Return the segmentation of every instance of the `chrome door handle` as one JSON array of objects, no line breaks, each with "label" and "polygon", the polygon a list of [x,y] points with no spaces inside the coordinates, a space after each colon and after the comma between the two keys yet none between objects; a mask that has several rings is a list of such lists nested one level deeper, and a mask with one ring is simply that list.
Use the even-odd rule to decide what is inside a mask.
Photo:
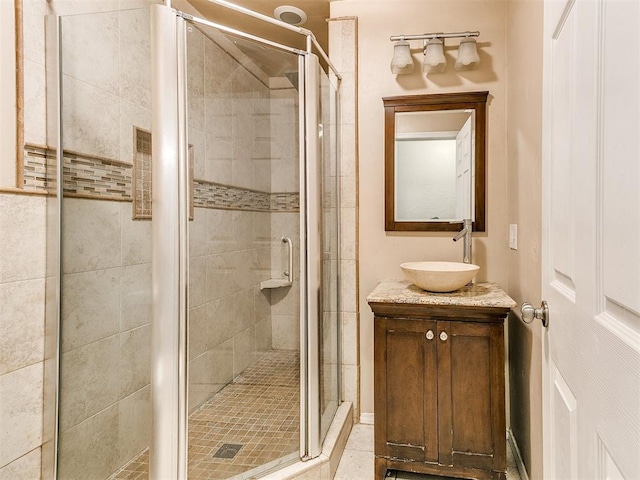
[{"label": "chrome door handle", "polygon": [[542,301],[542,304],[540,308],[536,308],[527,302],[524,302],[521,306],[521,313],[523,321],[528,324],[532,323],[535,318],[541,320],[544,327],[548,329],[549,323],[549,310],[548,305],[546,301]]}]

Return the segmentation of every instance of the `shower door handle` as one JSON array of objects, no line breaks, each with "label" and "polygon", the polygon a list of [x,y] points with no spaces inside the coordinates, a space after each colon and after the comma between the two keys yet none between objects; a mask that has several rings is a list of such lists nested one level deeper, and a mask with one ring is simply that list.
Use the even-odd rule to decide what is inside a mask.
[{"label": "shower door handle", "polygon": [[293,244],[291,238],[286,236],[281,237],[282,242],[287,243],[288,249],[288,265],[287,269],[283,272],[285,277],[287,278],[288,282],[292,283],[294,279],[293,274]]}]

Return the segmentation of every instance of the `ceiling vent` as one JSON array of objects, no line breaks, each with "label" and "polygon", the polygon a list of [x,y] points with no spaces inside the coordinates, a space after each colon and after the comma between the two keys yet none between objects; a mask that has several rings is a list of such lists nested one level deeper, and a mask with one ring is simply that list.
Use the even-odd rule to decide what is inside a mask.
[{"label": "ceiling vent", "polygon": [[307,22],[307,17],[306,13],[302,10],[298,8],[293,6],[284,5],[277,7],[274,11],[274,17],[277,19],[289,24],[298,26],[303,24]]}]

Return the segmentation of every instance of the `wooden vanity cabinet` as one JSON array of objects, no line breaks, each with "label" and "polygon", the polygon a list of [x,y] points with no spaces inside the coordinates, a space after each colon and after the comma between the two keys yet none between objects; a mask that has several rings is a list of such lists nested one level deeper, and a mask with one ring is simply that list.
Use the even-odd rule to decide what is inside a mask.
[{"label": "wooden vanity cabinet", "polygon": [[376,479],[382,480],[389,469],[461,478],[486,479],[506,479],[506,439],[503,323],[509,308],[440,306],[381,303],[369,303],[374,312],[375,452]]}]

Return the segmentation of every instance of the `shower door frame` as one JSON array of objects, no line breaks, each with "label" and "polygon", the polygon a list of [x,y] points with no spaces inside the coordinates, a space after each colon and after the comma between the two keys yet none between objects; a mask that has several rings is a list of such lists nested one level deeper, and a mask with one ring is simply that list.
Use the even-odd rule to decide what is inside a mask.
[{"label": "shower door frame", "polygon": [[[186,80],[186,23],[194,22],[298,55],[299,75],[300,199],[300,418],[300,457],[302,461],[315,458],[321,454],[319,336],[322,302],[322,230],[321,226],[322,204],[320,143],[318,137],[319,113],[319,58],[311,51],[316,38],[307,34],[307,50],[303,51],[180,12],[163,5],[151,5],[152,12],[153,178],[153,254],[152,414],[153,418],[149,465],[150,478],[172,478],[183,480],[187,479],[188,423],[188,219],[188,158]],[[306,30],[298,28],[298,33],[305,35]],[[338,80],[339,75],[328,61]]]}]

